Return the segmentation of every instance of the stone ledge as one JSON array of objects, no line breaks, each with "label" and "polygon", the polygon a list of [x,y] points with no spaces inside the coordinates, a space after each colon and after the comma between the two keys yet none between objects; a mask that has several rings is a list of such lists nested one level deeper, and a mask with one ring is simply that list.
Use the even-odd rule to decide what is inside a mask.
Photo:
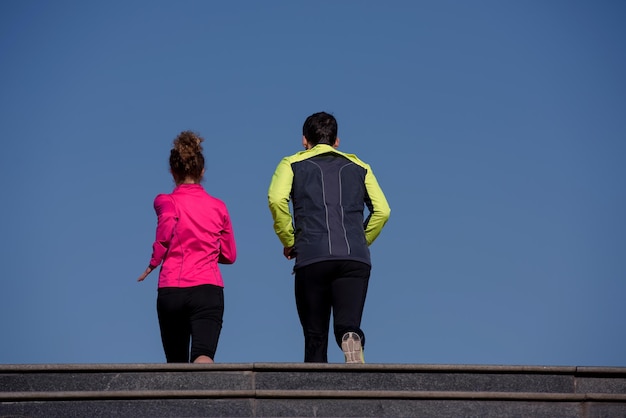
[{"label": "stone ledge", "polygon": [[450,400],[491,400],[573,402],[589,402],[593,401],[610,402],[626,402],[626,394],[587,393],[581,394],[572,393],[498,392],[436,391],[353,391],[330,390],[316,391],[299,390],[281,391],[263,390],[249,391],[194,390],[182,390],[178,391],[84,391],[62,392],[0,392],[0,402],[58,401],[63,400],[109,400],[132,399],[232,399],[236,398],[259,399],[379,399]]},{"label": "stone ledge", "polygon": [[515,365],[419,364],[385,364],[381,363],[353,364],[331,363],[231,363],[197,364],[141,363],[129,363],[91,364],[70,363],[66,364],[0,364],[0,373],[56,372],[60,371],[85,372],[94,371],[98,372],[117,371],[196,371],[200,370],[225,371],[333,371],[365,370],[380,372],[438,372],[503,373],[517,373],[584,374],[626,374],[626,367],[574,366],[537,366]]}]

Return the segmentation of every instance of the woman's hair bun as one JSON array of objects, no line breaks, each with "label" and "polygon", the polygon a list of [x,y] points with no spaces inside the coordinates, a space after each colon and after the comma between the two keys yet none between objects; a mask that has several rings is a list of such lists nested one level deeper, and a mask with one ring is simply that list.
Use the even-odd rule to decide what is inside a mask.
[{"label": "woman's hair bun", "polygon": [[204,158],[202,154],[203,150],[201,143],[205,140],[197,134],[191,131],[183,131],[177,136],[173,142],[173,147],[170,154],[170,167],[173,174],[180,179],[191,177],[198,180],[202,177],[202,171],[204,168]]},{"label": "woman's hair bun", "polygon": [[183,159],[186,159],[191,157],[198,153],[201,153],[203,150],[201,143],[203,142],[203,138],[191,131],[182,131],[177,137],[174,141],[174,149],[177,150]]}]

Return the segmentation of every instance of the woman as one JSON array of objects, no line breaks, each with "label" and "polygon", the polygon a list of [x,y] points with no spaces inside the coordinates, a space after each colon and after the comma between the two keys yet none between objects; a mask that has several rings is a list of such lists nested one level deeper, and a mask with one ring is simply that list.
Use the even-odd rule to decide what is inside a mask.
[{"label": "woman", "polygon": [[[159,275],[157,309],[163,347],[168,363],[213,363],[222,324],[224,305],[223,282],[218,263],[231,264],[236,261],[236,247],[230,217],[225,204],[220,200],[208,194],[200,183],[204,174],[204,158],[202,152],[202,138],[191,131],[184,131],[175,139],[170,155],[170,170],[176,185],[171,194],[160,194],[153,201],[158,220],[151,261],[148,267],[137,280],[142,281],[157,267],[162,264]],[[189,349],[191,339],[191,354]]]}]

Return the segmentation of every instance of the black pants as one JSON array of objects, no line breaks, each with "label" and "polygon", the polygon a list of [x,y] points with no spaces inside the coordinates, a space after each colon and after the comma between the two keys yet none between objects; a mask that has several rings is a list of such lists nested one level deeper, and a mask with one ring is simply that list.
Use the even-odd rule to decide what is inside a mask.
[{"label": "black pants", "polygon": [[222,287],[208,285],[203,285],[185,288],[166,287],[158,289],[157,308],[162,341],[167,363],[188,363],[190,359],[190,340],[191,342],[191,359],[192,363],[199,355],[205,355],[214,359],[221,330],[224,308],[224,296]]},{"label": "black pants", "polygon": [[333,326],[336,343],[341,346],[341,337],[347,332],[355,332],[359,334],[364,345],[366,339],[360,327],[370,274],[370,266],[364,263],[353,261],[340,260],[319,262],[299,268],[295,272],[295,293],[297,309],[305,338],[305,362],[328,362],[327,355],[330,316],[332,311],[334,322]]}]

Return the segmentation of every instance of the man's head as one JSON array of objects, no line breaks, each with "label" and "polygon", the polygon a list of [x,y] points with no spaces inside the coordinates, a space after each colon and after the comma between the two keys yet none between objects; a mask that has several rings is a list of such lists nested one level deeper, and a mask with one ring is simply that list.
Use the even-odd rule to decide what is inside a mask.
[{"label": "man's head", "polygon": [[336,147],[339,141],[337,136],[338,128],[336,119],[331,115],[325,112],[319,112],[309,116],[305,121],[303,127],[303,144],[307,149],[315,146],[319,144],[325,144]]}]

